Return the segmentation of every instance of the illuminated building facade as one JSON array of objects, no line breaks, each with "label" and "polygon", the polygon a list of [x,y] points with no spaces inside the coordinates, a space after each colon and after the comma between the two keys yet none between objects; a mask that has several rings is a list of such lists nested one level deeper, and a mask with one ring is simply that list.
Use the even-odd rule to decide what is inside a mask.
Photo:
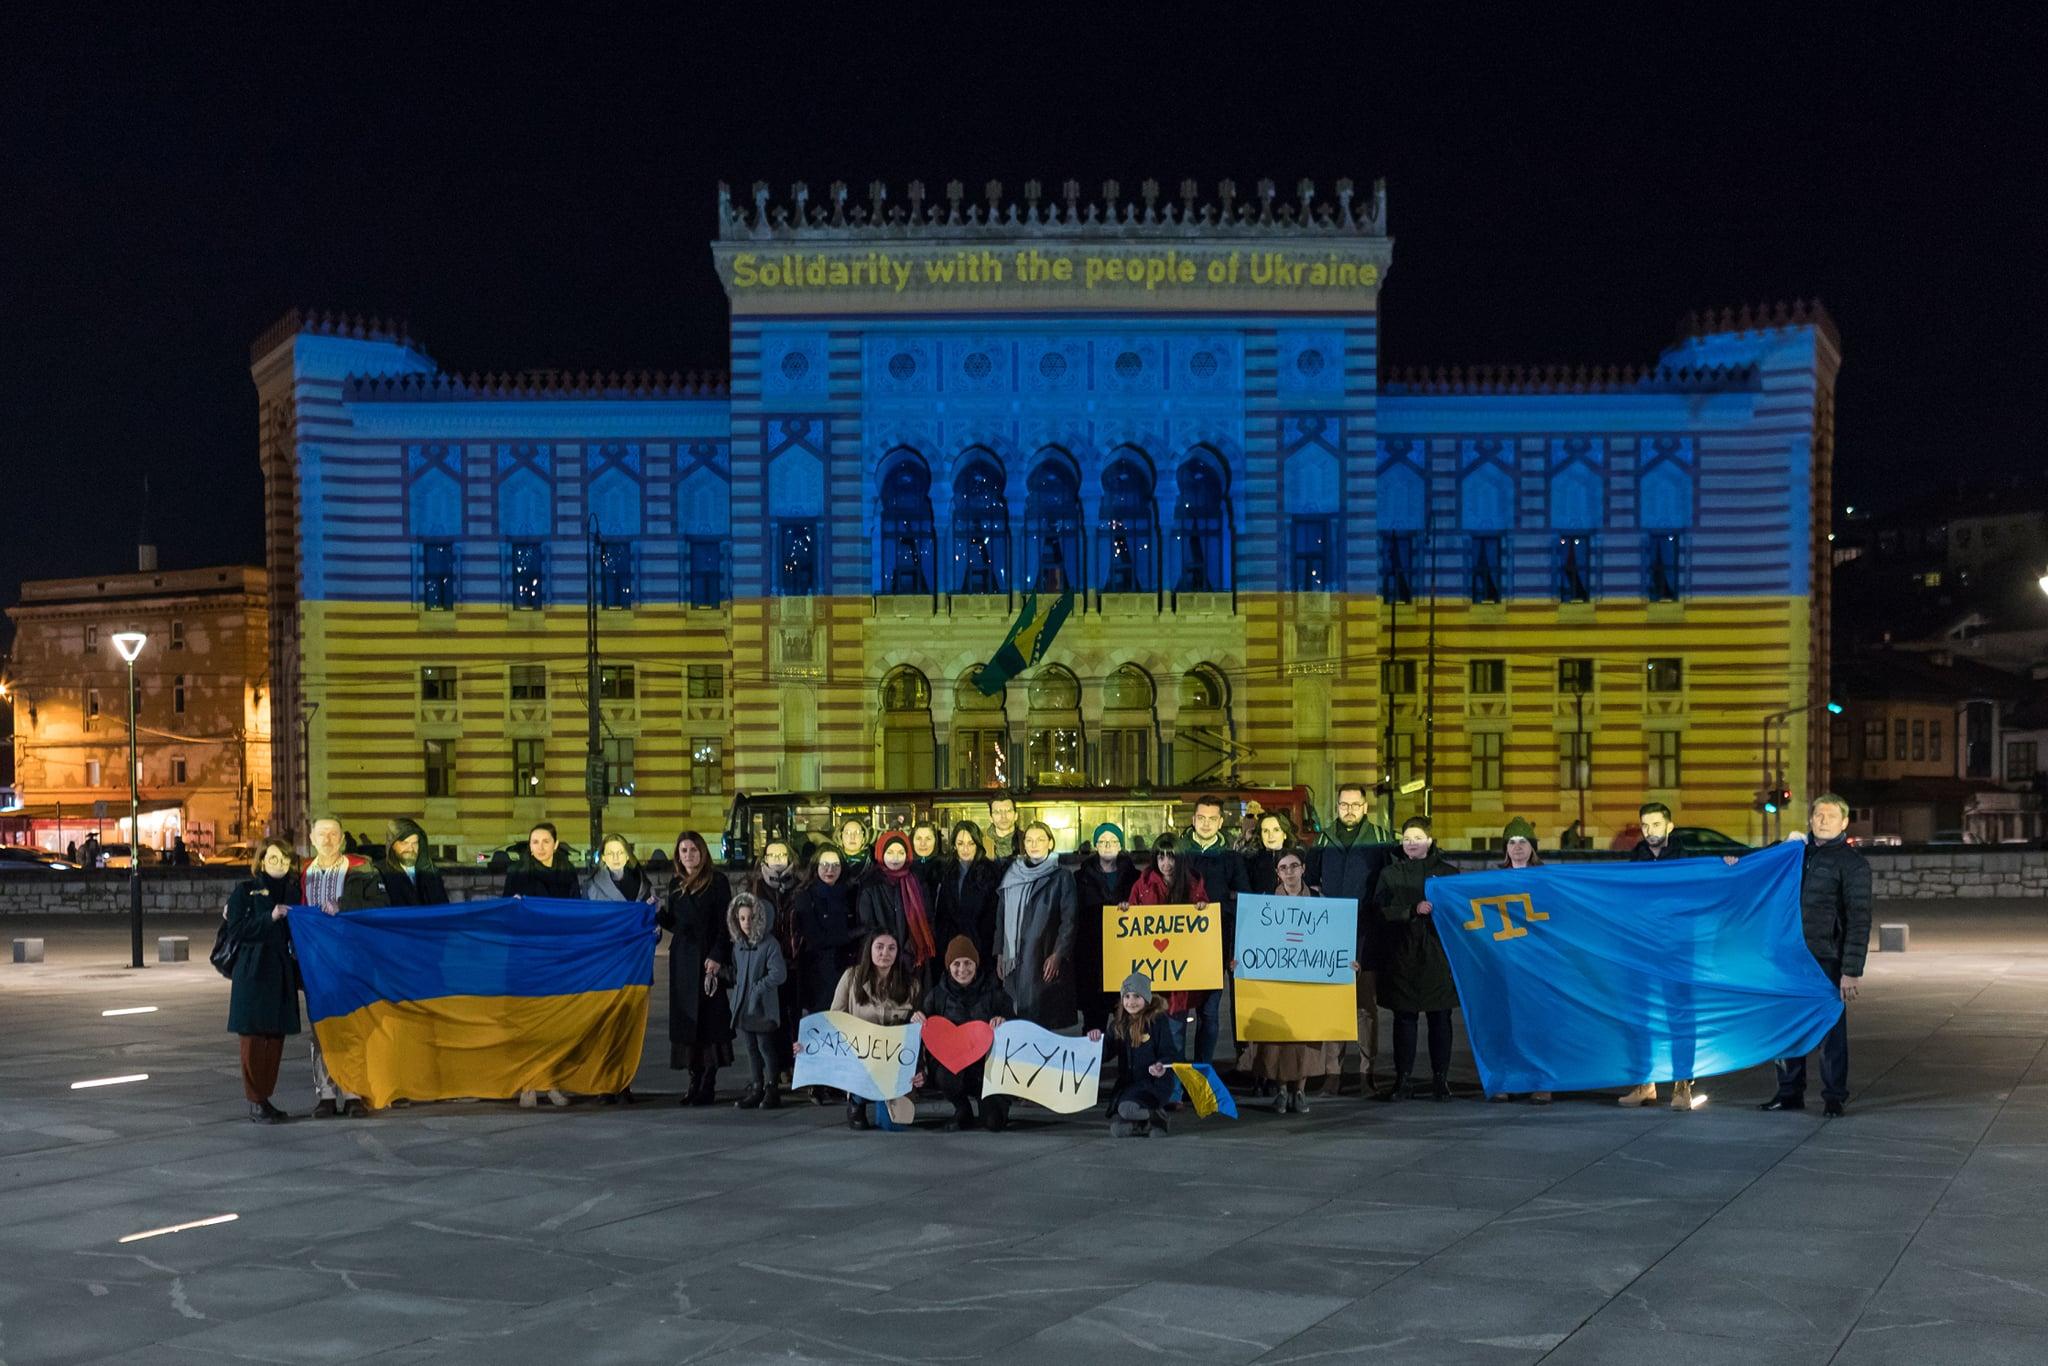
[{"label": "illuminated building facade", "polygon": [[[652,376],[453,377],[392,328],[291,315],[254,348],[270,534],[281,817],[334,808],[350,828],[409,811],[465,855],[510,840],[543,813],[573,823],[584,811],[584,604],[599,601],[609,821],[648,845],[719,824],[732,791],[1080,784],[1310,785],[1324,807],[1337,780],[1421,780],[1447,840],[1494,839],[1511,813],[1559,830],[1584,810],[1595,836],[1624,828],[1646,794],[1669,799],[1687,822],[1753,832],[1762,718],[1826,697],[1826,542],[1838,337],[1817,307],[1697,319],[1647,370],[1401,372],[1381,365],[1377,307],[1391,255],[1383,195],[1235,195],[1167,200],[1147,181],[1139,195],[1021,199],[869,195],[720,204],[712,260],[730,304],[730,383]],[[966,681],[1001,643],[1025,592],[1071,589],[1076,606],[1041,664],[989,697]],[[1793,775],[1825,771],[1825,731],[1798,714],[1769,733]]]}]

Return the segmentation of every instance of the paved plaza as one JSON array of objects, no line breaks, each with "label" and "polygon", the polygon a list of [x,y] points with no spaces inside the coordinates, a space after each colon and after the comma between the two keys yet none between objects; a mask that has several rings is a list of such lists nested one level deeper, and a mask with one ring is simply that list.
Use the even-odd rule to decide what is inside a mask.
[{"label": "paved plaza", "polygon": [[[244,1117],[224,983],[205,962],[126,971],[126,932],[113,922],[4,922],[10,934],[46,934],[47,964],[0,967],[0,1365],[218,1366],[229,1361],[427,1363],[1046,1362],[1676,1363],[1685,1366],[2048,1361],[2048,974],[2048,904],[1977,902],[1965,913],[1924,902],[1881,906],[1879,918],[1912,921],[1911,953],[1873,956],[1851,1035],[1854,1088],[1847,1119],[1757,1113],[1768,1069],[1704,1083],[1713,1102],[1692,1115],[1566,1097],[1553,1107],[1320,1100],[1310,1115],[1180,1122],[1166,1139],[1111,1141],[1099,1120],[1024,1119],[1008,1134],[849,1133],[838,1108],[684,1111],[675,1106],[657,987],[640,1105],[529,1112],[494,1103],[417,1106],[370,1119],[253,1126]],[[311,1106],[303,1041],[292,1044],[278,1100],[297,1115]],[[124,1235],[232,1213],[232,1221],[125,1244]],[[73,1081],[133,1073],[148,1081],[74,1092]],[[193,921],[182,928],[202,961],[212,930]]]}]

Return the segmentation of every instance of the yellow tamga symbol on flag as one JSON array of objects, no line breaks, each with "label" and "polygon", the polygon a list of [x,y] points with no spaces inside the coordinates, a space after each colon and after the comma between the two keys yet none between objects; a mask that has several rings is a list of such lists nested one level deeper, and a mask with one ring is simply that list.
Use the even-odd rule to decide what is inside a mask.
[{"label": "yellow tamga symbol on flag", "polygon": [[[1548,914],[1534,909],[1531,897],[1525,892],[1475,898],[1470,902],[1474,918],[1460,924],[1467,932],[1485,928],[1486,915],[1489,910],[1498,912],[1502,928],[1491,936],[1497,942],[1521,937],[1529,933],[1527,923],[1549,919]],[[1518,906],[1522,912],[1523,926],[1517,928],[1511,917],[1511,908]]]}]

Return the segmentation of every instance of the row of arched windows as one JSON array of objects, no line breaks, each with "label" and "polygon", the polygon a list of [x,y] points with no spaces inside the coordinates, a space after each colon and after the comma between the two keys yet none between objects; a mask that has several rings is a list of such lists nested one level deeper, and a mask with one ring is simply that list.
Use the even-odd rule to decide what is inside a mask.
[{"label": "row of arched windows", "polygon": [[[1120,454],[1103,468],[1093,497],[1085,499],[1082,473],[1074,463],[1061,457],[1043,458],[1026,479],[1022,526],[1014,529],[1003,470],[990,455],[970,458],[936,499],[948,515],[937,517],[930,469],[922,457],[907,449],[892,453],[881,470],[877,592],[893,594],[1092,590],[1116,593],[1228,591],[1231,584],[1231,532],[1224,464],[1210,451],[1198,448],[1174,470],[1170,521],[1162,533],[1153,466],[1135,450]],[[1092,529],[1085,508],[1091,502],[1095,510]]]}]

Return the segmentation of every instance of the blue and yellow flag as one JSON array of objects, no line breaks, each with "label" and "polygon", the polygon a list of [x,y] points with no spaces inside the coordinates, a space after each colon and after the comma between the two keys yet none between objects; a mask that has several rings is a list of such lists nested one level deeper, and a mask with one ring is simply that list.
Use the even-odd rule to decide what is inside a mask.
[{"label": "blue and yellow flag", "polygon": [[580,1094],[611,1094],[630,1085],[642,1053],[657,934],[651,905],[508,897],[441,906],[369,908],[330,916],[313,907],[291,907],[289,921],[311,1019],[329,1070],[342,1086],[380,1108],[394,1099],[500,1098],[549,1087]]},{"label": "blue and yellow flag", "polygon": [[1009,680],[1041,660],[1054,637],[1073,609],[1076,596],[1070,585],[1054,596],[1039,592],[1026,592],[1019,617],[989,663],[976,672],[973,681],[979,692],[991,696],[1001,691]]},{"label": "blue and yellow flag", "polygon": [[1452,967],[1474,1057],[1488,1094],[1581,1090],[1723,1074],[1813,1049],[1842,1012],[1839,991],[1815,962],[1803,940],[1799,906],[1804,846],[1785,843],[1726,865],[1718,857],[1607,865],[1567,865],[1432,878],[1425,884],[1436,931]]},{"label": "blue and yellow flag", "polygon": [[1207,1117],[1219,1113],[1231,1119],[1238,1118],[1238,1111],[1232,1095],[1211,1064],[1172,1063],[1171,1068],[1185,1089],[1198,1117]]}]

